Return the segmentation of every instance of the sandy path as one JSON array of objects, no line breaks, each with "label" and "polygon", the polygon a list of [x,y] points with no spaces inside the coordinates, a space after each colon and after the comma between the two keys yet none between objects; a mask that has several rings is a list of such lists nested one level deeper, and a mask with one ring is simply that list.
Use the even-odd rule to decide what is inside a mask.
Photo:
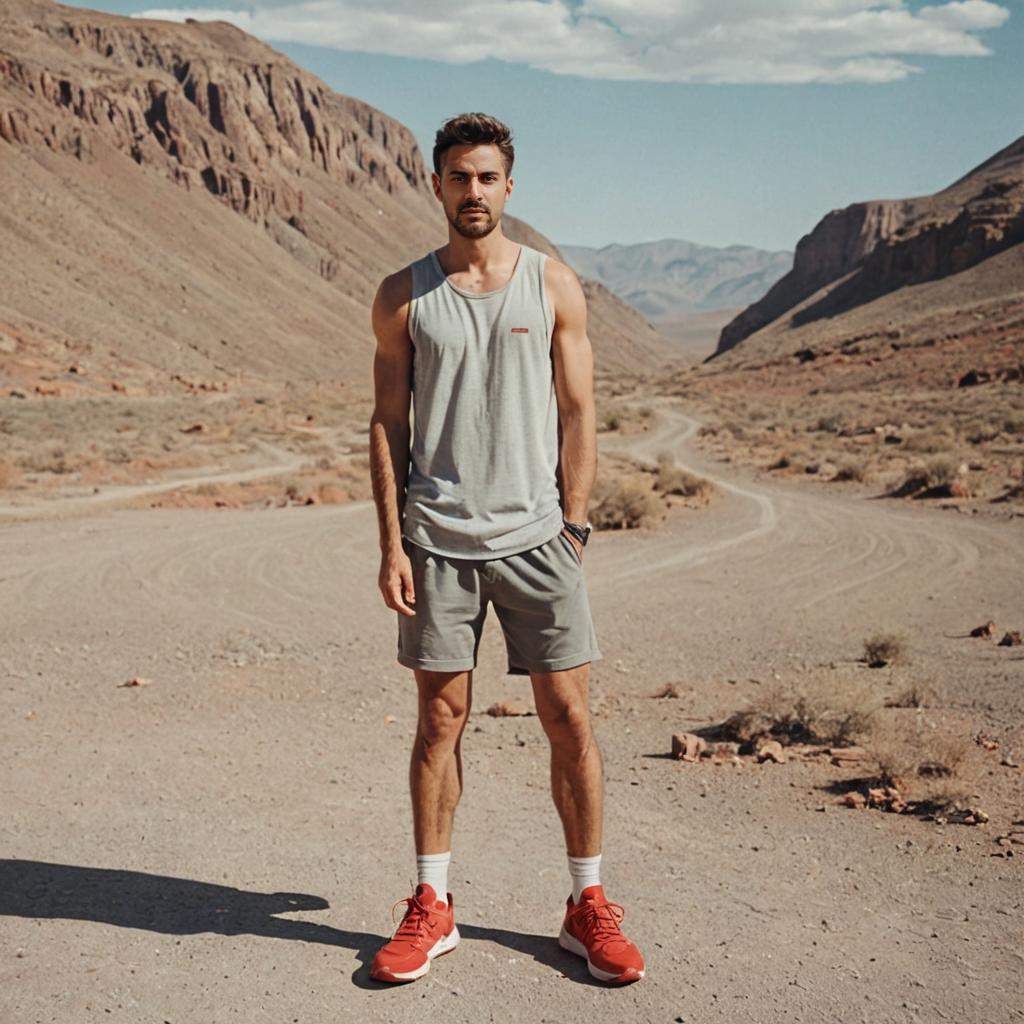
[{"label": "sandy path", "polygon": [[[1021,858],[990,857],[1002,820],[977,830],[837,808],[828,786],[838,772],[804,763],[741,769],[683,766],[660,757],[672,731],[729,713],[773,676],[834,662],[837,686],[879,677],[855,665],[864,635],[885,624],[903,627],[914,640],[913,673],[942,683],[949,702],[1019,742],[1024,724],[1024,662],[1017,651],[947,638],[989,617],[1013,627],[1024,569],[1022,527],[787,485],[705,462],[688,443],[693,421],[662,406],[653,432],[628,441],[638,455],[671,449],[682,464],[713,477],[723,493],[706,511],[673,515],[660,531],[597,536],[585,559],[602,654],[592,673],[608,782],[606,882],[649,960],[650,977],[623,992],[592,985],[583,967],[554,944],[566,883],[561,837],[547,791],[546,747],[535,718],[494,720],[480,713],[495,698],[526,692],[523,681],[506,676],[497,619],[487,618],[451,876],[464,944],[414,987],[383,991],[366,980],[366,965],[389,928],[387,910],[414,874],[404,770],[414,719],[410,673],[394,661],[396,621],[379,599],[375,512],[371,504],[250,511],[118,511],[0,525],[0,702],[7,769],[0,787],[0,1017],[4,1022],[451,1021],[1010,1021],[1024,1019]],[[1019,772],[997,767],[985,784],[1020,801]],[[656,702],[647,695],[669,679],[684,689],[684,700]],[[150,685],[121,688],[134,675]]]},{"label": "sandy path", "polygon": [[0,505],[0,520],[20,520],[41,519],[93,512],[103,507],[116,507],[138,498],[206,484],[229,484],[255,481],[295,471],[308,463],[306,457],[270,444],[259,439],[253,439],[252,444],[259,459],[258,464],[250,467],[212,467],[201,473],[170,473],[160,482],[126,485],[107,485],[88,494],[38,501],[29,500]]}]

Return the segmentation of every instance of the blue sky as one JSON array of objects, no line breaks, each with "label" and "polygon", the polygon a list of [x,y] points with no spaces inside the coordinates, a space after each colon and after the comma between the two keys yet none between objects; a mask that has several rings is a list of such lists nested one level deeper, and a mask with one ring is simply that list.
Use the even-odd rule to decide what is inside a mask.
[{"label": "blue sky", "polygon": [[335,90],[366,100],[412,128],[428,160],[434,132],[446,117],[465,110],[484,110],[512,125],[516,143],[515,192],[508,208],[558,242],[591,246],[680,237],[707,245],[747,244],[770,249],[791,248],[828,210],[860,200],[903,197],[937,191],[1024,133],[1024,7],[1020,0],[930,0],[650,0],[414,0],[269,0],[232,4],[231,0],[196,0],[173,6],[166,0],[105,0],[79,5],[113,13],[182,18],[221,14],[321,77]]}]

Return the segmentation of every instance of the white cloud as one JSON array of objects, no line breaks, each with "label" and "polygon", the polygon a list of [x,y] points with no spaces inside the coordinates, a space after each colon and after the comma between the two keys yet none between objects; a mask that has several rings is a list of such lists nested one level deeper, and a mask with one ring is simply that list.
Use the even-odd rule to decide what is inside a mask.
[{"label": "white cloud", "polygon": [[913,7],[903,0],[692,0],[472,0],[458,5],[438,0],[257,0],[247,10],[170,8],[146,10],[137,16],[173,20],[226,20],[268,42],[291,42],[457,63],[494,58],[563,74],[605,79],[725,83],[881,82],[899,80],[919,70],[910,59],[925,56],[982,56],[991,52],[977,33],[1000,27],[1010,15],[1006,7],[988,0],[954,0]]}]

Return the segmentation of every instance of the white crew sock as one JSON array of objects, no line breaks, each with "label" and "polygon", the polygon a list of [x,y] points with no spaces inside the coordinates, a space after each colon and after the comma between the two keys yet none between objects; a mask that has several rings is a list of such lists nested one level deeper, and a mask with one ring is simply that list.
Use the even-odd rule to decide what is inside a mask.
[{"label": "white crew sock", "polygon": [[573,902],[578,903],[583,890],[591,886],[600,884],[600,866],[602,855],[580,858],[568,856],[569,871],[572,879],[573,891]]},{"label": "white crew sock", "polygon": [[451,855],[450,851],[442,854],[416,855],[418,884],[428,884],[434,889],[438,901],[447,904],[448,882],[448,872]]}]

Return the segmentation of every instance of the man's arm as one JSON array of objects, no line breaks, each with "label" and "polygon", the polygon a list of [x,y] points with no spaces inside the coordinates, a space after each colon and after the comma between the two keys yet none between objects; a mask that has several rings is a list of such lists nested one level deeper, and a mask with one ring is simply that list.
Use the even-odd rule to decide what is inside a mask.
[{"label": "man's arm", "polygon": [[593,381],[593,353],[587,333],[587,316],[585,296],[577,277],[571,268],[550,257],[545,264],[545,285],[554,306],[555,322],[552,340],[554,379],[562,436],[560,463],[562,477],[564,518],[571,522],[583,523],[587,521],[589,500],[597,470],[596,414]]},{"label": "man's arm", "polygon": [[373,366],[375,404],[370,426],[370,459],[372,490],[377,509],[382,562],[379,583],[387,605],[405,614],[415,614],[405,601],[415,601],[410,563],[401,545],[402,529],[401,516],[407,480],[410,439],[410,415],[413,349],[407,328],[412,276],[407,268],[382,281],[373,303],[372,322],[377,342]]}]

